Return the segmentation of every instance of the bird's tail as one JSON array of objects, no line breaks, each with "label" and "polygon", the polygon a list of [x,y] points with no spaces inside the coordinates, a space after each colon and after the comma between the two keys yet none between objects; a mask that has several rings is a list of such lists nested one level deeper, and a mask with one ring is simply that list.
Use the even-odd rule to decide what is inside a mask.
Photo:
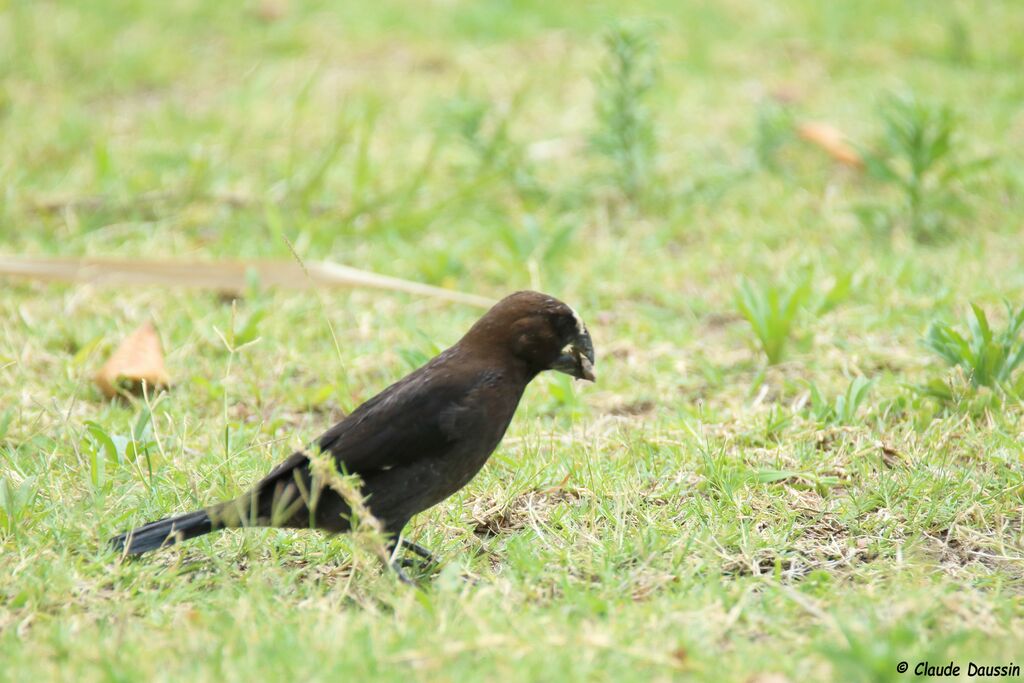
[{"label": "bird's tail", "polygon": [[114,537],[110,539],[110,546],[128,555],[136,555],[209,533],[215,529],[209,513],[201,510],[153,522]]}]

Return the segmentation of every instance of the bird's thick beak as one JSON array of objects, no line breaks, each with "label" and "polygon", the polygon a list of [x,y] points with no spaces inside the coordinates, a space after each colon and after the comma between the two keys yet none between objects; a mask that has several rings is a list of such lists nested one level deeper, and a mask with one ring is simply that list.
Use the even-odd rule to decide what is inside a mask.
[{"label": "bird's thick beak", "polygon": [[581,379],[593,382],[597,380],[594,370],[595,357],[592,340],[588,332],[584,330],[573,342],[566,346],[562,353],[551,366],[552,370],[564,373],[577,379]]}]

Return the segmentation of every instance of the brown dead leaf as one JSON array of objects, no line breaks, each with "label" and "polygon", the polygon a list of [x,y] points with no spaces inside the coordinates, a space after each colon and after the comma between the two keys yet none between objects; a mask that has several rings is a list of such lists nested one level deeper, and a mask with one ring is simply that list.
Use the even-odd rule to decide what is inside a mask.
[{"label": "brown dead leaf", "polygon": [[121,393],[123,384],[127,382],[129,390],[134,393],[140,393],[142,381],[150,388],[167,386],[170,382],[164,361],[164,355],[159,337],[151,322],[146,322],[127,336],[94,377],[96,383],[107,398],[113,398]]},{"label": "brown dead leaf", "polygon": [[864,164],[863,160],[857,152],[849,143],[844,133],[833,125],[821,122],[805,122],[798,125],[797,131],[801,138],[815,145],[826,152],[835,160],[850,167],[860,169]]}]

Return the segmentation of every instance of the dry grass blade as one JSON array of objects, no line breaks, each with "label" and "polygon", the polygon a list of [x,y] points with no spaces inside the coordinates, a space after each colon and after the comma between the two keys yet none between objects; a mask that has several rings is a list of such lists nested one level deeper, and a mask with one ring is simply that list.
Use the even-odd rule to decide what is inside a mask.
[{"label": "dry grass blade", "polygon": [[49,281],[89,283],[97,285],[160,285],[197,287],[240,293],[246,289],[248,272],[255,271],[263,284],[270,286],[305,289],[312,286],[335,287],[361,287],[393,291],[441,299],[483,308],[489,307],[494,302],[486,297],[446,289],[324,261],[306,263],[309,278],[299,264],[285,261],[245,261],[223,262],[126,260],[99,258],[74,259],[50,257],[22,257],[0,256],[0,274]]},{"label": "dry grass blade", "polygon": [[152,323],[146,322],[127,336],[94,377],[96,383],[107,398],[113,398],[122,392],[126,383],[128,391],[139,392],[143,382],[150,387],[162,387],[170,384],[170,379],[164,363],[164,356],[159,337]]},{"label": "dry grass blade", "polygon": [[864,166],[863,160],[856,150],[848,143],[847,138],[843,132],[831,124],[820,122],[805,122],[797,125],[797,132],[801,138],[815,145],[827,153],[835,160],[850,167],[860,169]]},{"label": "dry grass blade", "polygon": [[326,486],[342,498],[351,510],[352,534],[358,542],[371,549],[386,566],[390,560],[384,535],[385,531],[382,523],[371,511],[366,504],[358,481],[353,481],[353,477],[343,475],[339,473],[335,461],[328,453],[308,453],[310,468],[313,475],[314,499],[318,498],[322,489]]}]

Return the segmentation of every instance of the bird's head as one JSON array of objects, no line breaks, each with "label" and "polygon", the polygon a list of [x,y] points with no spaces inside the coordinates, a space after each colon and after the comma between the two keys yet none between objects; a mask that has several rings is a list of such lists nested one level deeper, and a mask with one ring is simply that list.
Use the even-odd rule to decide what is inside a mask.
[{"label": "bird's head", "polygon": [[592,340],[584,322],[570,306],[548,295],[531,291],[521,291],[508,296],[497,303],[471,328],[464,339],[500,348],[525,364],[528,370],[534,374],[548,370],[554,370],[582,380],[595,381],[594,366],[595,358]]}]

